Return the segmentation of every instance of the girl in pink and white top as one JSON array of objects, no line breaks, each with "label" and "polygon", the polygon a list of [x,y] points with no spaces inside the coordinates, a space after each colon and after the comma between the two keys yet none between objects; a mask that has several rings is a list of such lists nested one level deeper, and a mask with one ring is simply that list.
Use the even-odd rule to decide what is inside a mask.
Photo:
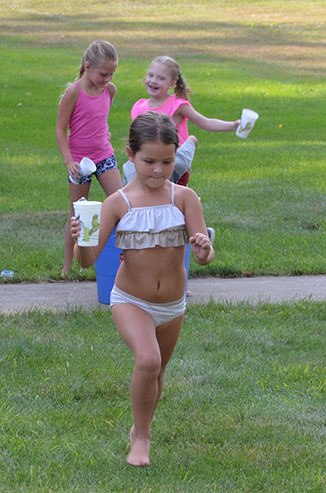
[{"label": "girl in pink and white top", "polygon": [[[91,176],[82,176],[79,167],[79,163],[84,156],[93,160],[96,165],[96,169],[94,173],[108,197],[122,186],[121,178],[113,148],[110,142],[110,135],[108,123],[108,116],[116,91],[116,87],[111,81],[118,64],[118,55],[113,45],[106,41],[98,41],[91,44],[84,53],[79,71],[79,79],[68,85],[67,89],[60,102],[56,128],[56,134],[57,142],[67,168],[70,194],[70,213],[65,232],[65,254],[62,275],[66,275],[72,266],[73,258],[73,247],[74,243],[70,231],[70,218],[73,214],[73,202],[82,197],[88,198],[91,180]],[[67,130],[69,126],[69,135],[67,139]]]},{"label": "girl in pink and white top", "polygon": [[[226,121],[213,118],[208,118],[194,109],[189,100],[190,90],[181,74],[180,68],[178,64],[174,59],[167,56],[159,56],[152,61],[147,72],[145,80],[145,84],[149,97],[148,99],[141,99],[136,102],[131,111],[131,117],[133,121],[138,115],[152,111],[169,114],[178,131],[180,146],[177,153],[176,160],[176,172],[178,169],[178,160],[183,151],[183,146],[186,142],[187,153],[189,154],[188,147],[192,145],[193,153],[188,157],[187,166],[183,171],[190,169],[192,161],[197,144],[197,139],[193,136],[189,136],[187,122],[190,121],[200,128],[214,132],[235,131],[241,120],[231,121]],[[189,170],[185,177],[181,177],[181,184],[186,185],[189,179]],[[173,88],[173,94],[168,93]],[[174,181],[172,174],[172,181]]]}]

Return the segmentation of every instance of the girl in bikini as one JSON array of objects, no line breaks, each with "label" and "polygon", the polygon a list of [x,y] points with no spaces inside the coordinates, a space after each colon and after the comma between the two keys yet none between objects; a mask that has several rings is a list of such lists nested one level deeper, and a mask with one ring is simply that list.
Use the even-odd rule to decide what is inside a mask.
[{"label": "girl in bikini", "polygon": [[183,321],[185,308],[186,273],[184,264],[185,246],[189,241],[196,262],[201,265],[209,264],[214,258],[214,250],[208,236],[199,199],[192,189],[172,183],[169,179],[174,169],[176,150],[178,146],[178,131],[168,115],[149,112],[138,116],[131,124],[127,152],[136,169],[136,177],[126,186],[105,199],[102,206],[99,237],[99,245],[95,247],[81,247],[76,244],[80,229],[79,223],[74,216],[71,221],[71,233],[75,242],[74,249],[75,258],[82,267],[88,267],[94,263],[107,241],[114,227],[116,227],[116,245],[124,250],[124,259],[118,270],[110,302],[113,319],[118,331],[134,357],[134,368],[131,381],[131,395],[133,414],[133,424],[130,431],[130,450],[127,461],[132,466],[149,466],[150,459],[151,422],[162,391],[164,371],[176,345]]}]

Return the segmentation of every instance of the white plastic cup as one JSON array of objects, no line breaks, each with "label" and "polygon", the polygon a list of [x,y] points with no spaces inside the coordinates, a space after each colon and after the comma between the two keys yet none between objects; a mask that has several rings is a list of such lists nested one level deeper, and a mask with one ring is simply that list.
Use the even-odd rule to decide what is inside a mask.
[{"label": "white plastic cup", "polygon": [[253,128],[257,119],[259,118],[259,114],[252,110],[245,108],[242,111],[241,119],[240,124],[238,127],[236,131],[236,135],[241,138],[243,139],[247,138],[249,134]]},{"label": "white plastic cup", "polygon": [[83,157],[79,164],[80,166],[81,171],[83,175],[88,176],[92,174],[92,173],[96,171],[96,166],[94,162],[89,158],[87,157]]},{"label": "white plastic cup", "polygon": [[70,174],[70,178],[73,184],[80,184],[82,176],[88,176],[95,172],[96,170],[96,166],[94,162],[89,158],[87,157],[83,157],[79,164],[80,170],[80,171],[82,175],[79,179],[74,179]]},{"label": "white plastic cup", "polygon": [[75,213],[75,217],[79,220],[81,227],[80,235],[78,238],[78,245],[86,247],[98,245],[99,235],[100,221],[101,209],[102,203],[97,201],[89,201],[83,197],[77,201],[73,203]]}]

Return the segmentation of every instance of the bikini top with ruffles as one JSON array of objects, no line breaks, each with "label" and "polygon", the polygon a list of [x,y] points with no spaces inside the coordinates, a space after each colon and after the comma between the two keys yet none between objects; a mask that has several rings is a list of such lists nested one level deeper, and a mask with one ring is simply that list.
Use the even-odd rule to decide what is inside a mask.
[{"label": "bikini top with ruffles", "polygon": [[186,231],[184,215],[174,202],[174,196],[175,184],[171,182],[171,203],[157,206],[135,207],[131,207],[129,200],[123,190],[118,190],[128,206],[128,211],[121,219],[116,227],[116,237],[115,246],[122,249],[135,249],[154,248],[155,246],[168,247],[176,247],[186,245],[189,241]]}]

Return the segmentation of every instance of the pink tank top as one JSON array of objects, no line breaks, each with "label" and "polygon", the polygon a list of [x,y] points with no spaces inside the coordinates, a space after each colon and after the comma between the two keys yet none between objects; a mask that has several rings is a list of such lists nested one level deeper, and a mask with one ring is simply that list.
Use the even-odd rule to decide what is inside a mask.
[{"label": "pink tank top", "polygon": [[170,95],[166,101],[162,105],[158,107],[149,107],[149,99],[141,99],[136,102],[133,107],[131,111],[131,117],[133,121],[138,115],[146,113],[149,111],[154,111],[160,113],[165,113],[169,115],[174,123],[178,131],[179,141],[179,146],[181,146],[187,139],[189,135],[188,131],[187,122],[188,118],[183,118],[181,122],[177,125],[173,120],[173,116],[180,106],[180,105],[185,104],[191,106],[190,101],[180,98],[178,98],[174,95]]},{"label": "pink tank top", "polygon": [[108,122],[108,117],[111,105],[111,97],[107,87],[105,87],[102,93],[98,96],[90,96],[83,92],[77,82],[73,82],[79,88],[79,95],[69,121],[69,133],[68,140],[69,146],[72,156],[75,161],[79,161],[84,157],[88,157],[97,163],[113,155],[114,151],[108,136],[109,129]]}]

